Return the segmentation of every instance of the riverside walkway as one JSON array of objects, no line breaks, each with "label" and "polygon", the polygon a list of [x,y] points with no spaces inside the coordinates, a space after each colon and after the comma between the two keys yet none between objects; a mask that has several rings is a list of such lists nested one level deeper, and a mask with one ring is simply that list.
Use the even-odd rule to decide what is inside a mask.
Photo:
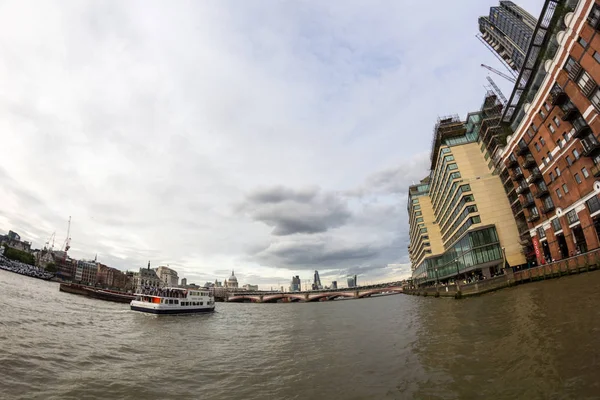
[{"label": "riverside walkway", "polygon": [[542,280],[556,278],[567,275],[576,274],[597,270],[600,266],[600,249],[596,249],[591,251],[564,259],[546,264],[532,267],[515,271],[512,268],[506,269],[504,275],[482,280],[467,284],[459,283],[448,285],[438,285],[434,286],[405,288],[404,293],[408,294],[424,296],[462,298],[481,294],[520,284]]}]

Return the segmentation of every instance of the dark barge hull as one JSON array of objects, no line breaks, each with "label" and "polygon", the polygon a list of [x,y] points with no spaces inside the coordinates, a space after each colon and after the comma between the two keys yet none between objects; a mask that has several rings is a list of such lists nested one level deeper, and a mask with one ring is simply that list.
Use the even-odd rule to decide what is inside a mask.
[{"label": "dark barge hull", "polygon": [[61,291],[73,294],[81,295],[101,300],[123,303],[130,303],[136,297],[125,293],[120,293],[107,291],[88,286],[75,284],[71,283],[61,283],[59,289]]}]

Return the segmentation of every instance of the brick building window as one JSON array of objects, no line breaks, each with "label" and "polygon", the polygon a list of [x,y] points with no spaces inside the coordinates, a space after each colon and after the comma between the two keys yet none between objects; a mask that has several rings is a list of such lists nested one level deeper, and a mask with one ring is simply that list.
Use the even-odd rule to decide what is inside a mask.
[{"label": "brick building window", "polygon": [[546,234],[544,229],[542,228],[544,227],[539,227],[538,229],[537,227],[537,232],[540,239],[546,238]]},{"label": "brick building window", "polygon": [[548,127],[549,131],[553,134],[555,133],[555,129],[552,124],[549,124]]},{"label": "brick building window", "polygon": [[569,193],[569,192],[568,188],[566,184],[563,184],[562,187],[565,194],[568,193]]},{"label": "brick building window", "polygon": [[558,231],[562,230],[562,227],[558,218],[554,218],[556,219],[552,220],[552,227],[555,233]]},{"label": "brick building window", "polygon": [[565,143],[569,141],[568,140],[569,138],[567,133],[565,131],[562,136],[565,141]]},{"label": "brick building window", "polygon": [[568,72],[569,72],[576,66],[578,66],[578,64],[573,57],[569,56],[565,64],[564,69]]},{"label": "brick building window", "polygon": [[560,125],[560,119],[556,116],[554,116],[553,120],[556,126],[559,127]]},{"label": "brick building window", "polygon": [[554,204],[551,197],[549,196],[545,198],[544,197],[543,203],[546,210],[549,210],[554,208]]},{"label": "brick building window", "polygon": [[541,149],[540,145],[536,142],[535,144],[534,142],[534,145],[535,149],[539,152]]},{"label": "brick building window", "polygon": [[550,105],[551,104],[545,103],[544,104],[544,108],[547,109],[545,110],[549,112],[552,108]]},{"label": "brick building window", "polygon": [[530,126],[533,132],[537,132],[538,130],[537,126],[533,123],[532,122],[531,126]]},{"label": "brick building window", "polygon": [[553,159],[553,157],[551,153],[549,152],[547,152],[547,157],[549,161],[552,161]]},{"label": "brick building window", "polygon": [[585,48],[588,44],[583,37],[579,37],[578,42],[581,46]]},{"label": "brick building window", "polygon": [[582,175],[583,173],[584,178],[588,178],[589,177],[589,173],[585,167],[581,169]]},{"label": "brick building window", "polygon": [[549,173],[549,178],[552,183],[554,181],[554,177],[552,172]]},{"label": "brick building window", "polygon": [[576,209],[573,209],[566,214],[569,225],[579,221],[579,219],[576,211],[574,210]]},{"label": "brick building window", "polygon": [[568,163],[570,167],[573,163],[573,160],[569,157],[571,156],[566,156],[566,160]]},{"label": "brick building window", "polygon": [[600,200],[599,200],[597,195],[594,196],[585,202],[586,203],[590,213],[591,214],[595,212],[600,211]]},{"label": "brick building window", "polygon": [[557,187],[556,192],[557,196],[559,199],[562,198],[562,195],[559,187],[558,189]]},{"label": "brick building window", "polygon": [[593,54],[593,58],[598,62],[600,63],[600,54],[598,52],[594,52]]},{"label": "brick building window", "polygon": [[557,177],[561,175],[560,169],[557,167],[556,166],[555,171]]},{"label": "brick building window", "polygon": [[577,149],[574,149],[573,151],[573,155],[575,158],[575,160],[578,160],[580,158],[580,154]]},{"label": "brick building window", "polygon": [[582,182],[581,178],[577,172],[576,174],[575,172],[574,177],[578,184],[581,184]]},{"label": "brick building window", "polygon": [[543,110],[539,110],[539,114],[542,119],[542,120],[546,118],[546,115]]},{"label": "brick building window", "polygon": [[583,71],[583,72],[577,81],[577,83],[581,89],[584,89],[590,82],[592,80],[590,75],[585,71]]},{"label": "brick building window", "polygon": [[597,108],[600,109],[600,89],[596,89],[593,95],[590,99],[591,103]]},{"label": "brick building window", "polygon": [[588,16],[587,20],[589,24],[593,26],[595,28],[597,28],[600,21],[600,5],[596,4],[594,4],[590,13]]},{"label": "brick building window", "polygon": [[540,143],[542,146],[546,144],[544,138],[542,137],[540,137]]},{"label": "brick building window", "polygon": [[562,140],[558,139],[556,143],[558,147],[562,149],[563,143],[562,145]]}]

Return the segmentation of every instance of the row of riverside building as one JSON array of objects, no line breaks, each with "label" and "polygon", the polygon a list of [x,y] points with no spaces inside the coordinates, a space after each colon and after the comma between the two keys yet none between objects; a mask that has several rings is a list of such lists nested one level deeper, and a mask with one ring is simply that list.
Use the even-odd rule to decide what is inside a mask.
[{"label": "row of riverside building", "polygon": [[[410,234],[409,255],[412,266],[413,282],[417,285],[427,285],[456,280],[489,278],[508,266],[518,269],[563,259],[600,248],[600,117],[600,34],[600,0],[546,0],[535,26],[531,23],[532,17],[512,2],[504,1],[490,11],[490,17],[480,18],[480,29],[486,42],[520,73],[509,100],[492,88],[485,93],[479,110],[468,114],[464,120],[457,116],[440,117],[434,127],[429,175],[409,188],[408,203]],[[517,32],[500,32],[499,24],[490,29],[490,21],[498,20],[499,9],[525,22]],[[527,48],[513,48],[510,58],[498,37],[504,37],[505,42],[518,43],[510,35],[530,36]]]}]

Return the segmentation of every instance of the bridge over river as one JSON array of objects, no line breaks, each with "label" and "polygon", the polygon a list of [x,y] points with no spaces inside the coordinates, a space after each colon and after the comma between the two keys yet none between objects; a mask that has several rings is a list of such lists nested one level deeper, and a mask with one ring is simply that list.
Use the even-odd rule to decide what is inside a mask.
[{"label": "bridge over river", "polygon": [[374,286],[367,286],[351,288],[315,290],[307,291],[288,292],[270,291],[253,291],[255,292],[243,291],[231,292],[227,294],[227,302],[250,302],[263,303],[286,302],[305,302],[328,301],[343,298],[364,298],[381,295],[402,293],[403,287],[399,285],[384,286],[380,285]]}]

